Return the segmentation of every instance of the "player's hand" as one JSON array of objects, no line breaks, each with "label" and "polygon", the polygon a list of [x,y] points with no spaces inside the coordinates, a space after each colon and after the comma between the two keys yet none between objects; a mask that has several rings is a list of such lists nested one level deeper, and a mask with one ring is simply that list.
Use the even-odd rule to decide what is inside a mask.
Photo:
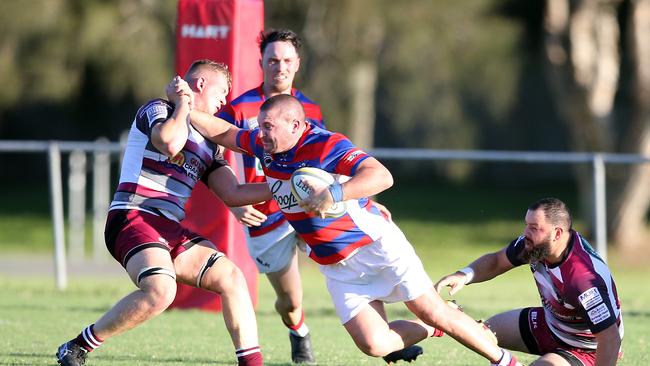
[{"label": "player's hand", "polygon": [[446,276],[439,280],[434,286],[435,289],[439,294],[445,286],[450,288],[449,293],[452,296],[462,289],[465,285],[466,275],[461,272],[457,272]]},{"label": "player's hand", "polygon": [[392,221],[392,215],[390,211],[383,205],[375,201],[373,201],[373,204],[377,207],[380,212],[388,221]]},{"label": "player's hand", "polygon": [[329,191],[328,186],[317,187],[313,186],[308,182],[304,182],[310,190],[311,194],[300,202],[298,205],[306,211],[316,214],[323,218],[325,217],[326,211],[330,209],[334,203],[331,193]]},{"label": "player's hand", "polygon": [[183,79],[179,76],[175,76],[170,82],[167,86],[165,90],[169,101],[177,105],[185,102],[189,103],[190,109],[193,105],[193,93],[188,83]]},{"label": "player's hand", "polygon": [[252,205],[247,205],[240,207],[229,207],[229,209],[238,221],[242,224],[248,227],[256,227],[261,225],[268,217],[253,207]]}]

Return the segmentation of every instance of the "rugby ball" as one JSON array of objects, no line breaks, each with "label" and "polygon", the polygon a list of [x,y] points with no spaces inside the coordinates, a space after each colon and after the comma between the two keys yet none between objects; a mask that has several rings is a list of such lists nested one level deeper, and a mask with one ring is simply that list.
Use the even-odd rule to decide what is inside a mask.
[{"label": "rugby ball", "polygon": [[[336,181],[333,175],[321,169],[312,167],[302,167],[293,172],[290,178],[290,182],[291,190],[297,201],[300,202],[311,194],[311,187],[327,187]],[[332,207],[325,212],[325,216],[331,218],[339,217],[345,214],[347,210],[346,202],[337,202],[332,205]]]}]

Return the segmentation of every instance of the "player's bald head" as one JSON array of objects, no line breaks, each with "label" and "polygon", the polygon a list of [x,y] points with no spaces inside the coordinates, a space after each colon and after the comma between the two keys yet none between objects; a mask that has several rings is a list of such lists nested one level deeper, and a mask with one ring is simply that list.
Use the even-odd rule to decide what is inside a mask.
[{"label": "player's bald head", "polygon": [[271,111],[281,111],[283,116],[289,117],[288,120],[296,119],[302,122],[305,121],[305,112],[303,107],[299,100],[292,95],[284,94],[279,94],[267,99],[260,108],[260,112],[267,113]]}]

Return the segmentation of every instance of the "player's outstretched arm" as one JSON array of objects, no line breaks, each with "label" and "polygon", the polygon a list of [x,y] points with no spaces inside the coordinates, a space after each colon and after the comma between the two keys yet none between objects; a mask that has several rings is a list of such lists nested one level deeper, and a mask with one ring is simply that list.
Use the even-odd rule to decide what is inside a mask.
[{"label": "player's outstretched arm", "polygon": [[612,366],[616,365],[620,348],[622,342],[617,324],[612,324],[612,325],[598,333],[594,334],[597,340],[596,359],[595,366]]},{"label": "player's outstretched arm", "polygon": [[506,256],[506,248],[496,252],[483,255],[466,267],[459,270],[440,279],[434,286],[439,294],[445,286],[450,288],[449,294],[453,295],[459,291],[467,284],[487,281],[513,268],[515,268]]},{"label": "player's outstretched arm", "polygon": [[265,183],[239,184],[235,175],[228,165],[212,171],[208,177],[208,187],[228,206],[240,206],[262,202],[273,198],[267,184]]},{"label": "player's outstretched arm", "polygon": [[194,128],[203,136],[213,142],[223,146],[236,152],[242,152],[237,145],[236,141],[237,135],[240,130],[239,128],[222,119],[201,111],[192,110],[190,114],[190,121]]},{"label": "player's outstretched arm", "polygon": [[256,209],[251,205],[244,205],[246,206],[234,207],[229,207],[229,209],[233,215],[234,215],[238,222],[248,227],[252,227],[261,226],[262,223],[267,220],[267,216],[260,211]]}]

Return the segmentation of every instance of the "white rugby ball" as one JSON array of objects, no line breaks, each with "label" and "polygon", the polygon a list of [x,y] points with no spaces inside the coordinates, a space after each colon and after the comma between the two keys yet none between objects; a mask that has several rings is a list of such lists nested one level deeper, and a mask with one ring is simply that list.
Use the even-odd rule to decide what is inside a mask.
[{"label": "white rugby ball", "polygon": [[[294,171],[290,178],[290,184],[292,192],[298,202],[300,202],[311,194],[311,190],[308,186],[315,187],[325,187],[334,183],[335,179],[331,174],[321,169],[313,167],[303,167]],[[339,217],[345,214],[347,210],[346,203],[344,202],[337,202],[332,205],[332,207],[325,212],[325,216],[330,218]]]}]

